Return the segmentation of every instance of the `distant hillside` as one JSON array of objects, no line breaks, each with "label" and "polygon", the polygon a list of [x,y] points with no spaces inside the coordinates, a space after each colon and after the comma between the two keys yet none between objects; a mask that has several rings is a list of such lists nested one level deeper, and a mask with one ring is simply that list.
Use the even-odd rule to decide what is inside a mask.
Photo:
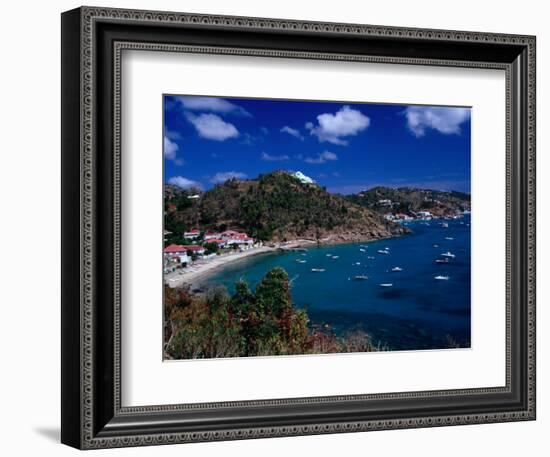
[{"label": "distant hillside", "polygon": [[204,230],[222,230],[228,228],[236,228],[247,231],[253,237],[267,241],[288,241],[298,239],[308,239],[327,242],[353,241],[387,237],[408,232],[402,226],[385,220],[382,216],[341,196],[332,194],[317,185],[303,182],[282,170],[262,175],[253,180],[230,180],[218,185],[194,199],[187,198],[197,191],[183,191],[168,185],[165,189],[165,207],[166,211],[165,228],[171,231],[179,231],[197,228]]},{"label": "distant hillside", "polygon": [[397,189],[379,186],[374,188],[357,193],[346,197],[350,202],[363,206],[379,213],[402,213],[412,215],[419,211],[428,211],[437,216],[444,216],[453,215],[459,212],[470,209],[470,195],[465,193],[453,191],[448,192],[440,191],[405,187]]}]

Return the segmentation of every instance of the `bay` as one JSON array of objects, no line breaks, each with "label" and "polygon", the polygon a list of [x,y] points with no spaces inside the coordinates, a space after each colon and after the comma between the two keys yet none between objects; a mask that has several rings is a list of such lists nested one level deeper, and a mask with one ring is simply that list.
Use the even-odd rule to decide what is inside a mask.
[{"label": "bay", "polygon": [[[230,264],[207,279],[207,286],[221,284],[233,293],[236,280],[245,279],[253,289],[270,268],[281,267],[285,269],[291,281],[291,293],[295,307],[306,308],[312,324],[325,326],[340,335],[355,330],[366,331],[381,348],[392,350],[438,349],[470,346],[471,316],[471,272],[470,217],[466,215],[458,219],[423,221],[413,221],[406,225],[413,231],[409,235],[366,243],[355,243],[307,248],[303,251],[280,252],[251,258]],[[436,259],[446,259],[449,263],[435,263]],[[449,251],[454,257],[441,256]],[[325,270],[313,273],[312,269]],[[391,271],[397,267],[401,271]],[[434,279],[440,277],[449,279]]]}]

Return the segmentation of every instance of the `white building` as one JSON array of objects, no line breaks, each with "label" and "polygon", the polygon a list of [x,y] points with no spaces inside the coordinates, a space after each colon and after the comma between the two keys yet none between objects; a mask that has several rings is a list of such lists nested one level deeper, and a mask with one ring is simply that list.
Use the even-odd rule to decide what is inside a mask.
[{"label": "white building", "polygon": [[307,176],[300,171],[297,171],[291,175],[295,177],[295,178],[299,180],[304,184],[315,184],[315,181],[311,178]]},{"label": "white building", "polygon": [[188,239],[195,239],[199,237],[200,236],[200,232],[197,230],[191,230],[193,231],[185,232],[184,233],[184,237]]},{"label": "white building", "polygon": [[171,244],[164,249],[163,254],[166,263],[168,261],[176,262],[180,264],[188,264],[191,260],[187,253],[187,246],[178,245],[174,244]]},{"label": "white building", "polygon": [[416,213],[418,219],[423,219],[428,220],[433,218],[433,215],[428,211],[420,211]]}]

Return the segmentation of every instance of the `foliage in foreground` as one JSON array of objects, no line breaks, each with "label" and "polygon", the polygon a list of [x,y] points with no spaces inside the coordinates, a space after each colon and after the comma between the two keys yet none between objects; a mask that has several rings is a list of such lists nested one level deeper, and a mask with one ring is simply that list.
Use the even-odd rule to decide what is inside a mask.
[{"label": "foliage in foreground", "polygon": [[332,332],[311,327],[305,310],[295,308],[292,302],[288,274],[281,268],[274,268],[268,272],[257,286],[255,292],[250,289],[245,281],[236,282],[236,291],[231,297],[223,287],[217,287],[209,290],[203,295],[194,295],[184,290],[165,289],[166,355],[170,358],[180,359],[303,354],[355,352],[363,352],[376,350],[365,332],[352,332],[343,337],[338,337]]}]

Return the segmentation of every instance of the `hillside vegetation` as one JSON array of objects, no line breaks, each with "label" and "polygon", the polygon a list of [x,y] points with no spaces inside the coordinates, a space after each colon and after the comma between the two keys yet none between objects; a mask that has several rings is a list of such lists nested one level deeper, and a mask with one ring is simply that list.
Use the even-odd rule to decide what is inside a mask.
[{"label": "hillside vegetation", "polygon": [[197,227],[204,230],[222,230],[228,228],[236,228],[244,230],[253,237],[266,241],[286,241],[298,239],[307,239],[332,242],[362,240],[387,237],[404,233],[407,229],[386,220],[375,212],[339,195],[332,194],[317,185],[305,184],[286,172],[278,171],[262,175],[253,180],[229,180],[201,194],[200,198],[192,201],[187,198],[191,191],[178,191],[171,188],[165,191],[167,205],[172,205],[172,209],[167,211],[165,226],[170,231]]},{"label": "hillside vegetation", "polygon": [[354,352],[365,352],[377,350],[366,333],[359,331],[350,332],[338,337],[328,329],[316,329],[311,326],[306,310],[296,308],[292,301],[288,275],[281,267],[270,270],[252,291],[244,281],[237,282],[235,294],[231,295],[222,287],[210,289],[205,295],[193,295],[183,289],[177,290],[165,286],[165,357],[171,359],[261,356]]},{"label": "hillside vegetation", "polygon": [[[379,186],[345,197],[352,203],[363,206],[379,213],[385,213],[389,212],[398,213],[413,214],[419,211],[428,211],[437,216],[449,216],[465,210],[470,210],[470,195],[465,193],[453,191],[446,192],[442,191],[413,188],[408,187],[396,188],[397,189]],[[386,201],[391,201],[391,204]]]}]

